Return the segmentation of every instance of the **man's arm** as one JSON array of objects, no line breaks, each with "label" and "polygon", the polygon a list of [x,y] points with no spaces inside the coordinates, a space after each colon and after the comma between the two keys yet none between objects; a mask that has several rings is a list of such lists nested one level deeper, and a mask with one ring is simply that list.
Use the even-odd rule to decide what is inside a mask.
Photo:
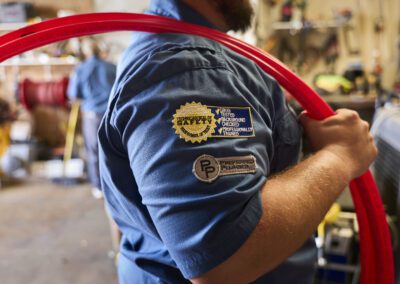
[{"label": "man's arm", "polygon": [[377,150],[368,131],[368,124],[362,121],[355,112],[347,110],[339,110],[338,114],[321,122],[312,120],[303,114],[301,120],[316,154],[289,170],[269,180],[262,189],[263,215],[257,227],[239,250],[227,260],[212,270],[199,277],[191,280],[196,284],[209,283],[248,283],[255,280],[278,265],[299,248],[314,231],[330,207],[351,179],[361,175],[369,166],[376,156]]}]

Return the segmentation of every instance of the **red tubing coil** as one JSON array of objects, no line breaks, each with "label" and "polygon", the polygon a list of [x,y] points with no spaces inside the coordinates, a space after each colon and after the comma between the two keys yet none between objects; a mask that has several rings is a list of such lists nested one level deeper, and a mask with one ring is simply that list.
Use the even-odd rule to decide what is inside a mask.
[{"label": "red tubing coil", "polygon": [[26,78],[19,83],[19,90],[18,95],[19,99],[24,107],[28,110],[32,110],[38,106],[52,106],[67,107],[67,90],[69,79],[65,78],[55,81],[33,81]]},{"label": "red tubing coil", "polygon": [[[187,33],[208,38],[218,42],[252,60],[266,72],[273,77],[294,96],[311,117],[322,120],[336,113],[326,104],[318,94],[296,75],[279,61],[267,53],[218,31],[158,16],[140,14],[118,13],[98,13],[96,14],[84,14],[49,20],[17,30],[0,37],[0,62],[20,53],[51,43],[75,37],[115,31],[124,31],[128,30],[158,33]],[[367,173],[351,182],[350,186],[360,228],[361,264],[361,284],[378,283],[390,284],[394,283],[394,269],[391,240],[383,206],[377,187],[369,170]]]}]

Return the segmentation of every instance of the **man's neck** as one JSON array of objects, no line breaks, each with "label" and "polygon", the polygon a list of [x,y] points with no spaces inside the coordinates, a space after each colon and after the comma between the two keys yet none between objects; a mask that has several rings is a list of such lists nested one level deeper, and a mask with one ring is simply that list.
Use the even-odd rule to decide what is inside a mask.
[{"label": "man's neck", "polygon": [[224,18],[215,8],[209,1],[187,0],[180,0],[184,3],[189,6],[200,14],[221,31],[226,32],[229,30],[228,26],[224,20]]}]

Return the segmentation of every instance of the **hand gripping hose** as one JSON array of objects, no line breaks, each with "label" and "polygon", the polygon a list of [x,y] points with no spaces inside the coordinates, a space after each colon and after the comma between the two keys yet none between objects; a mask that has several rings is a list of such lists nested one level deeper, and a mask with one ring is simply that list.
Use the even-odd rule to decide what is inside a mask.
[{"label": "hand gripping hose", "polygon": [[[267,73],[273,77],[294,96],[311,117],[321,120],[335,114],[333,110],[303,81],[279,61],[263,51],[241,41],[215,30],[163,17],[143,14],[115,13],[97,13],[95,14],[84,14],[49,20],[14,31],[0,37],[0,62],[29,50],[51,43],[75,37],[115,31],[138,31],[156,33],[186,33],[207,38],[218,42],[253,61]],[[394,267],[391,240],[383,206],[378,190],[370,171],[352,181],[350,187],[357,215],[360,231],[361,269],[361,284],[394,284]]]}]

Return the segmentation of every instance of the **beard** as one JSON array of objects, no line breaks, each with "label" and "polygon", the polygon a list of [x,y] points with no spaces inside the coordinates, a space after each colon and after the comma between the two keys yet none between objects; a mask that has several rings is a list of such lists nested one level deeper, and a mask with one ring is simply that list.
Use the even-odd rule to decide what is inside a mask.
[{"label": "beard", "polygon": [[223,16],[225,21],[228,26],[229,30],[245,32],[251,25],[252,20],[254,13],[254,11],[251,5],[250,0],[208,0],[217,10]]}]

